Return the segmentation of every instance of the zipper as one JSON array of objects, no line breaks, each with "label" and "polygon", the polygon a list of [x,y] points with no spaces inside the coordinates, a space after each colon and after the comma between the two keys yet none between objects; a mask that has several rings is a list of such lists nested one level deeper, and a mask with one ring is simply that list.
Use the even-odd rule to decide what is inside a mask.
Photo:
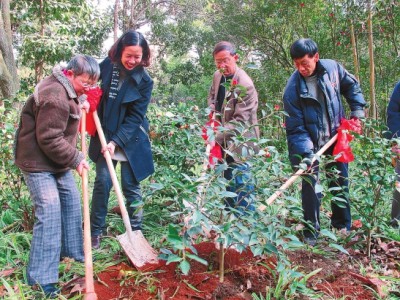
[{"label": "zipper", "polygon": [[139,126],[141,130],[147,137],[150,143],[150,138],[147,132],[141,124],[140,126]]}]

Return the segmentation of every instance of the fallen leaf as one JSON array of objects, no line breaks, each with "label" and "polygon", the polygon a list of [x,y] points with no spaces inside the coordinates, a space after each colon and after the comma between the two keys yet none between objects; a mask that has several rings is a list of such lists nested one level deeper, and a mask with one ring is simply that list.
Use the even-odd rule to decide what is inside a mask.
[{"label": "fallen leaf", "polygon": [[13,269],[9,269],[0,271],[0,277],[5,277],[10,275],[14,273],[14,271],[18,268],[11,268]]},{"label": "fallen leaf", "polygon": [[72,294],[76,292],[83,292],[84,288],[85,290],[85,285],[75,284],[77,285],[74,285],[70,292]]},{"label": "fallen leaf", "polygon": [[0,297],[5,297],[6,294],[6,290],[4,286],[0,286]]},{"label": "fallen leaf", "polygon": [[387,250],[388,252],[388,244],[383,242],[382,242],[380,243],[379,244],[379,245],[382,250],[386,252]]},{"label": "fallen leaf", "polygon": [[356,273],[350,272],[347,273],[364,283],[372,286],[376,291],[379,295],[379,296],[383,298],[385,295],[385,293],[383,291],[382,287],[386,285],[387,284],[383,281],[377,278],[372,278],[366,277]]},{"label": "fallen leaf", "polygon": [[250,290],[252,287],[251,281],[248,279],[247,280],[247,290]]}]

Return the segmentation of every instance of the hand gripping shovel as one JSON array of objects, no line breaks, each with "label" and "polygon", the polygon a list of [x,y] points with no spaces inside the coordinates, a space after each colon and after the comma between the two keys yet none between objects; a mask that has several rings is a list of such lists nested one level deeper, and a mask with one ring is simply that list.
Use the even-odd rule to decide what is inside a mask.
[{"label": "hand gripping shovel", "polygon": [[[83,203],[84,225],[84,243],[85,265],[85,281],[86,289],[84,297],[85,300],[98,300],[97,296],[94,290],[93,272],[92,253],[90,222],[89,204],[88,183],[88,174],[87,169],[83,168],[82,173],[82,193]],[[82,152],[86,158],[87,151],[86,144],[86,112],[83,108],[82,112],[81,127],[81,142]]]},{"label": "hand gripping shovel", "polygon": [[[145,238],[140,230],[132,231],[127,210],[124,202],[122,193],[119,184],[110,153],[106,150],[104,154],[108,167],[113,184],[114,189],[116,193],[124,225],[126,229],[126,233],[116,236],[132,264],[139,270],[146,270],[153,269],[154,265],[158,264],[157,252],[154,250]],[[93,116],[102,147],[105,148],[107,144],[97,112],[98,111],[94,111]]]},{"label": "hand gripping shovel", "polygon": [[[292,176],[276,191],[265,201],[269,205],[273,203],[277,198],[283,194],[283,190],[284,192],[290,185],[294,183],[299,176],[305,171],[304,169],[300,169]],[[330,147],[335,143],[338,137],[338,134],[337,134],[329,140],[316,154],[312,159],[312,163],[316,160],[316,156],[320,156]],[[265,210],[267,206],[262,204],[257,208],[261,211]]]}]

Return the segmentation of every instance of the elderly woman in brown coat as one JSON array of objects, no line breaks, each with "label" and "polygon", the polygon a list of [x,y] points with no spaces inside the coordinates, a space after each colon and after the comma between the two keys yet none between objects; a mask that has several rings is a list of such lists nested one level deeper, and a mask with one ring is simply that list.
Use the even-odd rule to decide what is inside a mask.
[{"label": "elderly woman in brown coat", "polygon": [[228,165],[228,169],[224,171],[224,178],[230,182],[227,190],[238,194],[233,198],[226,198],[226,205],[240,211],[249,210],[254,210],[254,182],[251,175],[249,163],[246,162],[248,158],[258,152],[258,148],[256,143],[259,135],[257,116],[258,98],[257,92],[251,79],[244,70],[237,66],[238,55],[233,44],[229,42],[223,41],[216,44],[213,53],[214,61],[218,70],[214,74],[213,81],[208,98],[208,104],[215,113],[217,121],[221,123],[222,129],[217,131],[214,141],[222,147],[224,153],[223,157]]},{"label": "elderly woman in brown coat", "polygon": [[89,166],[82,153],[76,148],[78,128],[81,115],[81,109],[84,105],[88,106],[88,102],[80,103],[81,96],[97,82],[100,74],[100,67],[94,58],[84,55],[77,55],[71,59],[66,68],[55,67],[51,75],[43,79],[36,87],[34,92],[28,99],[21,113],[20,125],[16,135],[15,156],[15,163],[22,170],[35,210],[35,219],[27,275],[28,284],[33,285],[38,284],[48,298],[57,298],[60,290],[56,287],[59,277],[59,263],[61,257],[69,257],[79,261],[84,261],[82,230],[82,222],[80,200],[80,194],[76,186],[72,170],[76,170],[81,176],[83,168],[88,169]]}]

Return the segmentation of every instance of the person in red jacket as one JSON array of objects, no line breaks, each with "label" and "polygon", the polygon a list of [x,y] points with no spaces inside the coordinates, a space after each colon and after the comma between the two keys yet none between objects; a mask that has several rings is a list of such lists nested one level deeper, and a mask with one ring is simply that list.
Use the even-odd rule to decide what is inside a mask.
[{"label": "person in red jacket", "polygon": [[56,298],[59,290],[56,286],[59,276],[58,269],[60,258],[69,257],[81,262],[84,261],[80,196],[71,170],[76,170],[81,176],[83,168],[89,169],[88,162],[84,159],[84,155],[76,148],[78,128],[80,120],[82,107],[88,109],[89,105],[87,101],[80,103],[81,96],[97,82],[100,74],[100,69],[96,60],[90,56],[78,55],[72,58],[65,69],[59,66],[54,67],[51,75],[40,81],[22,109],[19,127],[16,134],[15,147],[15,164],[21,169],[35,209],[35,220],[27,273],[28,285],[39,285],[47,297]]}]

